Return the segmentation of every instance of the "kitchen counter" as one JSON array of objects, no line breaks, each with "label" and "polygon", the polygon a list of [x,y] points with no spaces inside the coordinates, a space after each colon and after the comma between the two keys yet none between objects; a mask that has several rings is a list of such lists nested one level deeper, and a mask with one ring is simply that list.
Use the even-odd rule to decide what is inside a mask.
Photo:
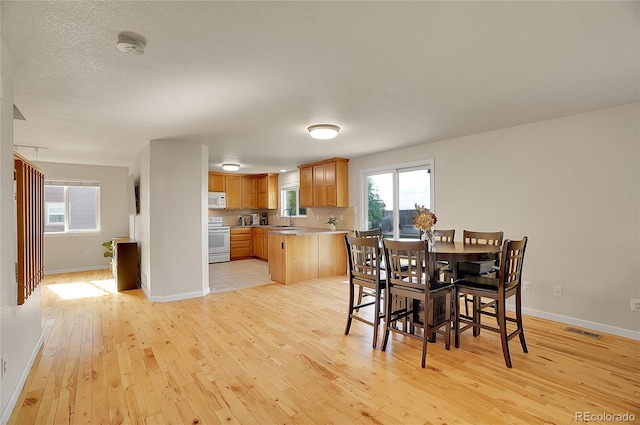
[{"label": "kitchen counter", "polygon": [[290,234],[303,236],[307,235],[330,234],[341,234],[350,233],[350,230],[343,230],[337,229],[333,231],[327,228],[312,228],[293,226],[264,225],[249,225],[245,226],[237,225],[232,225],[231,228],[261,228],[267,230],[269,234]]},{"label": "kitchen counter", "polygon": [[332,231],[328,229],[316,228],[297,228],[292,229],[273,230],[268,233],[269,271],[272,280],[283,284],[287,284],[320,278],[345,275],[347,271],[347,260],[344,234],[350,232],[345,230]]},{"label": "kitchen counter", "polygon": [[333,231],[329,229],[321,228],[307,228],[297,227],[292,229],[290,228],[275,228],[268,233],[271,234],[278,234],[297,235],[302,236],[317,235],[324,234],[322,235],[335,234],[344,234],[352,232],[348,230],[339,230],[337,229]]}]

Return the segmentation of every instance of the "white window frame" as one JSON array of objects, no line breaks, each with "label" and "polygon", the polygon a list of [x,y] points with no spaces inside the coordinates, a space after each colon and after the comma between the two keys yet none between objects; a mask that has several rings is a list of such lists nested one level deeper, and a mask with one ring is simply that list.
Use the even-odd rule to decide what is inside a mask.
[{"label": "white window frame", "polygon": [[289,215],[284,214],[289,210],[286,207],[286,192],[294,190],[296,191],[296,214],[290,217],[297,218],[307,218],[307,215],[299,215],[298,213],[300,209],[300,189],[299,184],[289,184],[280,186],[280,218],[289,218]]},{"label": "white window frame", "polygon": [[392,173],[394,194],[393,205],[394,238],[399,238],[399,199],[397,195],[399,191],[399,181],[398,176],[399,172],[415,170],[427,168],[430,173],[430,210],[435,213],[435,172],[434,159],[425,159],[427,160],[396,164],[360,170],[361,209],[361,214],[360,221],[362,229],[368,229],[368,177],[372,175],[390,173]]},{"label": "white window frame", "polygon": [[[95,180],[65,180],[45,179],[45,188],[48,186],[55,186],[64,187],[64,200],[61,202],[54,202],[54,204],[64,204],[65,211],[64,216],[64,231],[58,232],[44,232],[44,235],[49,236],[82,235],[92,235],[101,234],[100,182]],[[69,227],[70,212],[69,208],[68,189],[70,187],[96,187],[96,229],[76,230],[70,230]],[[46,220],[47,224],[59,224],[57,223],[49,223],[48,218],[48,208],[49,202],[44,202]]]},{"label": "white window frame", "polygon": [[[58,215],[62,214],[66,218],[66,211],[65,202],[49,202],[44,204],[46,209],[45,214],[45,221],[47,225],[57,225],[65,222],[55,221],[51,221],[50,218],[53,215]],[[62,207],[62,212],[60,213],[50,211],[52,206],[58,207]]]}]

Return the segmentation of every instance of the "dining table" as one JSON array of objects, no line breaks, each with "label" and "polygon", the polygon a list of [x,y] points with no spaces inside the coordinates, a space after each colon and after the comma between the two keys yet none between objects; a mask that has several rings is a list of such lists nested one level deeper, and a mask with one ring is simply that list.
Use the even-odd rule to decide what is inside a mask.
[{"label": "dining table", "polygon": [[[429,252],[435,252],[435,261],[446,261],[449,265],[450,272],[454,282],[458,277],[458,264],[462,262],[490,260],[495,260],[499,257],[501,250],[500,246],[485,244],[466,244],[461,241],[448,242],[436,241]],[[434,299],[433,309],[429,311],[428,317],[424,318],[424,306],[420,306],[417,319],[421,322],[426,319],[429,323],[436,323],[445,315],[445,297],[443,296]],[[430,343],[435,341],[435,334],[429,339]],[[416,240],[414,239],[400,238],[399,240]],[[460,307],[456,305],[456,308]]]},{"label": "dining table", "polygon": [[480,244],[466,244],[460,241],[450,242],[435,241],[433,248],[436,261],[445,261],[449,263],[452,275],[454,280],[458,278],[458,263],[463,262],[487,260],[497,260],[501,251],[501,247],[496,245]]}]

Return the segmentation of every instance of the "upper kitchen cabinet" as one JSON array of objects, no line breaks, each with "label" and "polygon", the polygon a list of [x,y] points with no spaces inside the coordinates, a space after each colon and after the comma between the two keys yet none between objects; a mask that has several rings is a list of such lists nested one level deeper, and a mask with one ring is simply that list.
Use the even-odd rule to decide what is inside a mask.
[{"label": "upper kitchen cabinet", "polygon": [[300,180],[299,201],[300,207],[306,208],[313,207],[313,166],[300,166]]},{"label": "upper kitchen cabinet", "polygon": [[257,193],[257,180],[256,176],[250,175],[246,175],[242,177],[242,209],[254,209],[258,208],[257,203],[258,198]]},{"label": "upper kitchen cabinet", "polygon": [[220,173],[210,172],[208,175],[208,192],[226,192],[226,178],[225,174]]},{"label": "upper kitchen cabinet", "polygon": [[348,207],[349,203],[348,196],[348,159],[342,158],[334,158],[323,161],[299,166],[300,170],[300,207]]},{"label": "upper kitchen cabinet", "polygon": [[242,208],[242,176],[238,175],[225,175],[226,197],[226,209],[238,209]]},{"label": "upper kitchen cabinet", "polygon": [[208,188],[209,192],[226,192],[226,209],[277,209],[279,197],[278,174],[274,173],[256,174],[231,174],[214,172],[210,172],[208,176]]},{"label": "upper kitchen cabinet", "polygon": [[278,174],[270,174],[258,175],[258,209],[278,209]]}]

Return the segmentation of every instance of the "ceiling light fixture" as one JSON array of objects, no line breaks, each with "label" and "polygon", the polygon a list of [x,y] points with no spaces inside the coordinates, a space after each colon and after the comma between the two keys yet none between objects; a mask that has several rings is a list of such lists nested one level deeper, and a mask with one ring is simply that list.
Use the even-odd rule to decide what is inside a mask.
[{"label": "ceiling light fixture", "polygon": [[226,171],[237,171],[240,169],[240,165],[238,164],[229,163],[225,163],[223,164],[222,165],[222,169]]},{"label": "ceiling light fixture", "polygon": [[316,124],[318,125],[313,125],[308,128],[309,133],[312,138],[316,139],[325,140],[332,139],[336,137],[340,129],[338,126],[329,124]]},{"label": "ceiling light fixture", "polygon": [[119,34],[118,41],[117,45],[118,49],[126,53],[134,55],[140,55],[144,54],[145,43],[138,39],[127,35]]}]

